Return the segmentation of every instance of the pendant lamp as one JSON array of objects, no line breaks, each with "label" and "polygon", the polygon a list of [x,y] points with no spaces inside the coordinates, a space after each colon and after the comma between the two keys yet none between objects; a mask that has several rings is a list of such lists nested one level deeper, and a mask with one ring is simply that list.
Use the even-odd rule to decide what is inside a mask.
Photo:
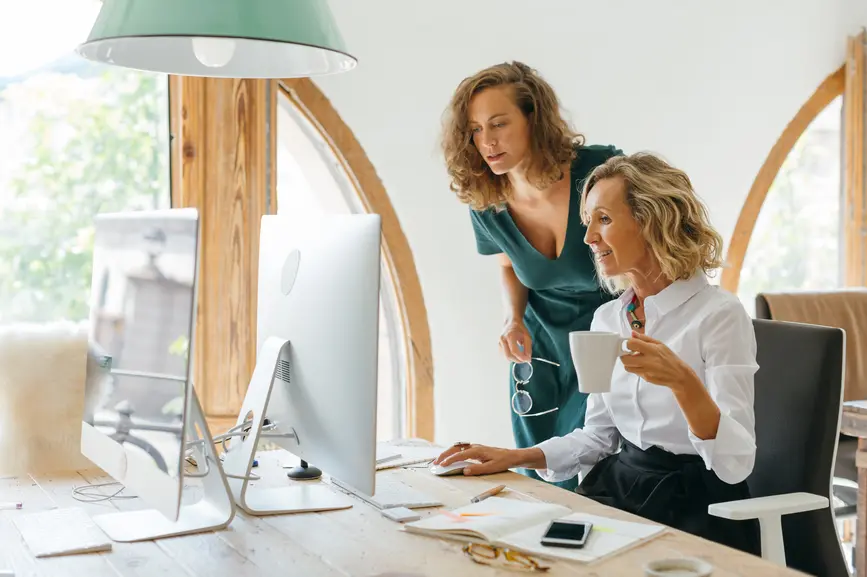
[{"label": "pendant lamp", "polygon": [[103,4],[89,37],[78,49],[79,54],[89,60],[133,69],[179,75],[236,78],[285,78],[321,75],[347,71],[355,67],[356,59],[347,52],[326,0],[103,0]]}]

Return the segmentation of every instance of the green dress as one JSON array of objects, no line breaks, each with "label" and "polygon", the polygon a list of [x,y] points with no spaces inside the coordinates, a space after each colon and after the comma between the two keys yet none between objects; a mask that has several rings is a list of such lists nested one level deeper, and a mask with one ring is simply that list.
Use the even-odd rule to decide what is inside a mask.
[{"label": "green dress", "polygon": [[[591,251],[584,241],[585,229],[580,217],[580,196],[584,180],[591,170],[622,151],[612,146],[591,145],[578,148],[576,157],[571,166],[570,202],[565,242],[559,257],[551,260],[536,250],[518,229],[508,210],[497,211],[491,208],[480,211],[470,210],[478,252],[485,255],[505,253],[511,261],[517,277],[528,290],[528,301],[524,321],[532,339],[532,356],[559,363],[560,367],[537,361],[532,362],[533,376],[524,388],[532,395],[533,404],[530,413],[542,412],[555,407],[560,410],[538,416],[519,417],[511,408],[511,397],[515,391],[515,381],[509,368],[510,390],[506,405],[512,416],[512,425],[516,446],[526,448],[552,437],[564,435],[584,425],[587,395],[578,391],[578,383],[570,352],[568,334],[572,331],[589,329],[595,310],[613,297],[601,288],[598,282]],[[578,478],[556,483],[560,487],[572,490],[577,487]],[[522,470],[524,474],[538,478],[534,471]]]}]

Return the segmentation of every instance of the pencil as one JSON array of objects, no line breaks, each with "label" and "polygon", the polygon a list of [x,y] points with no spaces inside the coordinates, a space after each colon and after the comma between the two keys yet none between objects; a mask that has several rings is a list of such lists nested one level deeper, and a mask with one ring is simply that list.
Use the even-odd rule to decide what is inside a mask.
[{"label": "pencil", "polygon": [[473,503],[477,503],[482,501],[487,498],[495,495],[499,493],[507,487],[504,485],[499,485],[488,490],[472,498],[470,502]]}]

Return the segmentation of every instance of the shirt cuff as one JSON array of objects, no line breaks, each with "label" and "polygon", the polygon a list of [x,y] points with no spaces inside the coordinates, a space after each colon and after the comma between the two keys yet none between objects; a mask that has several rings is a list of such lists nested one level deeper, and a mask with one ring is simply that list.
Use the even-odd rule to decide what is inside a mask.
[{"label": "shirt cuff", "polygon": [[579,456],[571,450],[571,444],[567,439],[560,437],[553,437],[534,446],[540,449],[545,456],[547,469],[536,469],[537,474],[544,480],[550,482],[555,482],[567,480],[578,474],[579,468]]},{"label": "shirt cuff", "polygon": [[755,442],[739,423],[728,414],[721,413],[716,438],[704,440],[697,437],[689,429],[689,439],[708,470],[713,470],[722,481],[732,484],[737,483],[745,479],[751,471],[741,471],[742,467],[736,465],[739,460],[754,456],[756,447]]}]

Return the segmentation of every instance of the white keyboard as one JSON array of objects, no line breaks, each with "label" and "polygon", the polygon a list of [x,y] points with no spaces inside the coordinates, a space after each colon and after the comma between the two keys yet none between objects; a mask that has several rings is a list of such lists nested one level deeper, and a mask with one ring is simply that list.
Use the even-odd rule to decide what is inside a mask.
[{"label": "white keyboard", "polygon": [[430,495],[411,487],[403,482],[384,476],[378,475],[376,479],[375,492],[373,497],[362,494],[343,484],[339,480],[332,478],[331,482],[379,509],[384,509],[398,507],[415,508],[438,507],[444,504]]},{"label": "white keyboard", "polygon": [[81,507],[71,507],[24,514],[11,518],[34,557],[44,557],[69,554],[108,551],[112,549],[112,542]]}]

